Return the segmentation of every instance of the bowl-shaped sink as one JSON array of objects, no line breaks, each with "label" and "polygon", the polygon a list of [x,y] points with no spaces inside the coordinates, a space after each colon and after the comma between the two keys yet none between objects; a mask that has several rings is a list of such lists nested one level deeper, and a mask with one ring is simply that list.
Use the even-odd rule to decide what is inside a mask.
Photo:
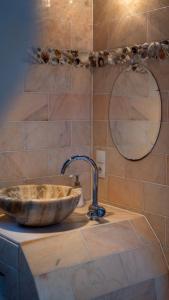
[{"label": "bowl-shaped sink", "polygon": [[0,189],[0,208],[7,214],[15,218],[17,222],[23,225],[30,226],[43,226],[60,223],[73,212],[77,205],[80,197],[80,192],[73,188],[68,186],[54,185],[21,185],[7,188]]}]

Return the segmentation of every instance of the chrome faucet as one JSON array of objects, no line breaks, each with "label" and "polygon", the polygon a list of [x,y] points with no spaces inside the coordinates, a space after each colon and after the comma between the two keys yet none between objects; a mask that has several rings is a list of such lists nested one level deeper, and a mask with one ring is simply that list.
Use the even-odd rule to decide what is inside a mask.
[{"label": "chrome faucet", "polygon": [[66,160],[62,167],[61,172],[61,174],[64,174],[68,166],[74,161],[80,160],[88,162],[92,167],[93,169],[93,194],[92,203],[89,207],[89,209],[87,215],[90,220],[95,220],[100,217],[102,217],[104,216],[106,212],[104,208],[98,205],[98,172],[99,174],[98,168],[94,160],[87,156],[83,155],[74,155],[76,156],[72,156],[70,159]]}]

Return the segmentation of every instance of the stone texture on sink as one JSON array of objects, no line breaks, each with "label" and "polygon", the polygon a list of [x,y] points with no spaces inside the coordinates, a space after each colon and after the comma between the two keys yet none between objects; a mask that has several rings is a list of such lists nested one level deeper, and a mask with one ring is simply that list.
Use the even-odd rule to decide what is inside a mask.
[{"label": "stone texture on sink", "polygon": [[60,223],[62,221],[71,214],[76,207],[80,197],[80,193],[71,187],[67,186],[55,185],[23,185],[6,188],[0,190],[0,208],[7,214],[15,218],[18,223],[28,226],[43,226]]},{"label": "stone texture on sink", "polygon": [[[18,274],[19,288],[19,298],[16,285],[10,288],[11,300],[62,300],[118,300],[169,300],[169,284],[168,269],[158,240],[151,228],[145,217],[139,214],[114,207],[105,206],[107,212],[105,217],[101,220],[95,221],[88,220],[85,216],[89,203],[86,203],[86,207],[76,209],[73,213],[60,224],[41,228],[35,228],[20,226],[11,218],[2,214],[0,217],[0,245],[2,244],[0,255],[0,259],[8,269],[4,270],[0,263],[0,272],[5,273],[7,277],[11,274],[9,279],[14,281],[16,274],[13,274],[13,269]],[[9,289],[7,282],[7,293]],[[18,262],[16,257],[18,254]]]}]

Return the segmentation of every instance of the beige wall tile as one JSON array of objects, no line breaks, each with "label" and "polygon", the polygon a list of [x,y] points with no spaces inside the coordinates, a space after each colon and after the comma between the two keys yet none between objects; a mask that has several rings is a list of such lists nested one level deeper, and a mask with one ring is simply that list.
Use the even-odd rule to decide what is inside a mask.
[{"label": "beige wall tile", "polygon": [[104,6],[102,0],[94,0],[93,3],[93,12],[94,24],[96,24],[104,22],[106,20],[110,21],[113,17],[115,12],[113,9],[113,5],[111,0],[105,0],[104,2]]},{"label": "beige wall tile", "polygon": [[73,121],[72,124],[72,144],[73,146],[80,145],[86,145],[90,146],[91,142],[91,125],[89,121]]},{"label": "beige wall tile", "polygon": [[[48,142],[48,146],[49,148],[58,147],[66,147],[71,145],[71,123],[67,121],[59,121],[55,122],[48,122],[48,134],[47,138]],[[62,149],[59,150],[62,151]]]},{"label": "beige wall tile", "polygon": [[151,72],[152,72],[156,79],[158,85],[160,89],[160,92],[168,91],[169,81],[169,64],[168,60],[163,61],[161,60],[151,60],[149,61],[148,62],[148,67]]},{"label": "beige wall tile", "polygon": [[123,208],[132,209],[138,211],[143,211],[143,188],[141,183],[139,182],[128,180],[121,178],[110,176],[108,178],[108,199],[109,203]]},{"label": "beige wall tile", "polygon": [[71,23],[63,18],[62,19],[58,19],[54,13],[47,13],[43,15],[40,26],[41,30],[41,36],[40,45],[43,47],[57,47],[60,49],[70,49],[71,47],[71,27],[70,25]]},{"label": "beige wall tile", "polygon": [[2,125],[0,128],[0,151],[10,151],[23,150],[24,148],[24,135],[23,124],[11,123],[13,124],[8,123],[10,124]]},{"label": "beige wall tile", "polygon": [[93,95],[93,116],[94,120],[108,120],[108,109],[110,97],[110,95],[103,94]]},{"label": "beige wall tile", "polygon": [[79,22],[77,27],[77,23],[73,21],[71,25],[71,47],[72,49],[87,50],[91,51],[93,46],[92,35],[92,25],[89,24],[85,22],[84,23],[80,22]]},{"label": "beige wall tile", "polygon": [[[155,6],[155,2],[157,2],[157,0],[149,0],[148,3],[143,0],[124,1],[120,0],[115,1],[107,0],[104,1],[104,6],[102,0],[94,0],[94,24],[100,23],[104,21],[105,19],[108,23],[109,22],[113,19],[119,19],[123,17],[132,15],[136,13],[141,13],[146,11],[150,9]],[[153,6],[151,5],[154,4]]]},{"label": "beige wall tile", "polygon": [[98,198],[100,202],[108,202],[107,195],[107,177],[106,179],[102,178],[99,179],[98,190]]},{"label": "beige wall tile", "polygon": [[106,162],[107,172],[108,175],[113,175],[123,177],[125,177],[125,170],[126,160],[118,151],[115,147],[111,147],[113,148],[107,150],[107,158]]},{"label": "beige wall tile", "polygon": [[165,244],[165,217],[162,216],[149,213],[145,213],[145,215],[148,221],[154,230],[157,236],[163,245]]},{"label": "beige wall tile", "polygon": [[[63,150],[57,149],[51,149],[49,150],[48,163],[48,169],[49,175],[58,174],[60,174],[61,168],[64,162],[72,156],[75,155],[79,154],[80,155],[85,155],[83,154],[90,156],[90,150],[91,150],[89,146],[82,146],[78,145],[80,146],[70,147],[65,147],[61,149]],[[88,164],[84,162],[76,161],[77,162],[73,162],[71,166],[67,169],[66,174],[80,174],[84,172],[85,171],[89,171],[90,169],[89,165]]]},{"label": "beige wall tile", "polygon": [[23,167],[21,164],[21,158],[22,157],[18,158],[18,155],[20,155],[20,152],[15,152],[13,153],[2,153],[0,156],[0,167],[1,165],[0,172],[0,180],[14,180],[18,178],[22,178],[23,177],[23,173],[22,169]]},{"label": "beige wall tile", "polygon": [[[68,6],[71,6],[71,19],[75,24],[84,23],[82,24],[88,23],[86,24],[91,24],[92,22],[93,14],[92,7],[93,5],[92,0],[82,0],[80,1],[75,1],[70,5]],[[73,35],[73,32],[72,33]]]},{"label": "beige wall tile", "polygon": [[169,265],[169,248],[165,247],[167,248],[164,248],[164,252],[166,259],[168,263],[168,267]]},{"label": "beige wall tile", "polygon": [[0,154],[0,180],[13,180],[19,178],[28,178],[41,177],[47,175],[47,152],[45,151],[29,151],[21,152],[17,151],[19,152],[8,152]]},{"label": "beige wall tile", "polygon": [[[115,1],[107,0],[104,1],[104,6],[102,0],[94,0],[94,24],[101,23],[105,20],[109,22],[113,19],[119,19],[128,15],[132,15],[136,13],[141,13],[146,11],[152,7],[152,2],[157,2],[157,0],[149,0],[148,3],[143,0],[124,1],[120,0]],[[153,7],[155,6],[154,4]]]},{"label": "beige wall tile", "polygon": [[56,120],[90,120],[90,112],[91,110],[90,105],[91,101],[90,100],[90,96],[81,95],[75,94],[71,94],[67,93],[69,94],[59,95],[61,96],[55,95],[50,95],[49,104],[49,120],[53,121]]},{"label": "beige wall tile", "polygon": [[[149,2],[145,4],[146,6],[147,4],[147,9],[150,10],[151,10],[163,7],[169,6],[169,4],[168,0],[149,0],[151,1],[147,1]],[[142,0],[143,4],[144,4],[144,1],[145,0]]]},{"label": "beige wall tile", "polygon": [[85,68],[77,68],[71,67],[71,93],[73,94],[90,95],[91,95],[92,81],[92,74],[90,70]]},{"label": "beige wall tile", "polygon": [[107,140],[107,146],[110,147],[115,147],[115,144],[113,140],[112,133],[109,122],[108,121],[108,125]]},{"label": "beige wall tile", "polygon": [[68,66],[59,66],[55,67],[51,65],[32,65],[29,69],[28,73],[25,79],[25,91],[28,92],[35,92],[52,93],[59,94],[64,93],[70,89],[70,67]]},{"label": "beige wall tile", "polygon": [[29,152],[18,153],[18,157],[20,161],[21,165],[23,162],[23,173],[24,177],[28,178],[32,178],[41,177],[47,175],[47,152],[45,151],[27,151]]},{"label": "beige wall tile", "polygon": [[48,122],[25,122],[24,126],[25,140],[25,148],[28,150],[32,149],[36,149],[47,148],[48,146]]},{"label": "beige wall tile", "polygon": [[165,122],[169,120],[169,104],[168,106],[169,100],[169,95],[168,91],[164,92],[166,91],[162,92],[161,92],[162,108],[162,121]]},{"label": "beige wall tile", "polygon": [[168,28],[169,24],[169,8],[161,8],[163,9],[152,11],[154,12],[149,13],[148,20],[148,40],[151,41],[161,40],[169,38]]},{"label": "beige wall tile", "polygon": [[94,144],[95,146],[99,146],[104,147],[106,145],[107,139],[107,122],[105,121],[94,121],[93,126],[93,138]]},{"label": "beige wall tile", "polygon": [[18,179],[14,179],[5,181],[1,180],[0,181],[0,188],[8,187],[13,186],[20,185],[24,184],[24,179],[22,178]]},{"label": "beige wall tile", "polygon": [[146,219],[142,217],[141,217],[139,218],[138,218],[131,220],[131,224],[133,225],[135,230],[137,234],[139,239],[145,244],[153,242],[157,242],[157,239],[150,226]]},{"label": "beige wall tile", "polygon": [[62,165],[65,161],[66,160],[70,158],[71,154],[71,149],[70,147],[64,147],[61,152],[60,149],[50,149],[48,153],[48,175],[60,174]]},{"label": "beige wall tile", "polygon": [[123,17],[126,15],[131,15],[137,13],[147,12],[147,11],[155,9],[169,5],[168,0],[151,0],[147,1],[141,0],[124,1],[120,0],[115,1],[107,0],[104,1],[104,6],[102,0],[94,0],[94,24],[103,22],[103,20],[111,21],[114,18],[118,18]]},{"label": "beige wall tile", "polygon": [[51,0],[50,3],[50,7],[46,7],[45,4],[45,3],[39,1],[39,11],[40,9],[39,15],[40,21],[42,21],[44,17],[44,20],[47,14],[49,15],[52,14],[58,19],[62,19],[63,14],[64,15],[66,19],[66,20],[70,20],[71,14],[71,5],[68,5],[68,2],[65,0],[60,1],[56,0]]},{"label": "beige wall tile", "polygon": [[159,183],[164,184],[166,183],[165,159],[163,156],[159,155],[148,155],[147,157],[139,161],[127,161],[126,164],[126,177],[129,178],[133,178],[138,180],[142,180]]},{"label": "beige wall tile", "polygon": [[123,46],[136,44],[145,42],[147,38],[146,36],[147,22],[146,15],[142,14],[139,15],[123,17],[125,18],[119,18],[118,20],[114,20],[109,24],[108,33],[108,48],[114,48]]},{"label": "beige wall tile", "polygon": [[[90,23],[92,19],[92,0],[87,0],[76,1],[72,3],[70,3],[66,0],[59,1],[57,0],[51,0],[50,5],[51,6],[47,8],[40,1],[39,6],[40,11],[39,15],[43,18],[44,15],[51,14],[53,13],[55,15],[56,19],[58,19],[62,20],[64,15],[64,19],[69,20],[76,20],[77,23],[82,20],[88,23]],[[83,16],[81,13],[83,10]]]},{"label": "beige wall tile", "polygon": [[[60,1],[56,1],[52,0],[50,8],[41,7],[39,14],[39,25],[38,23],[40,39],[39,44],[45,47],[57,47],[61,49],[71,49],[69,48],[78,49],[85,49],[92,50],[92,4],[91,0],[83,1],[77,1],[70,3],[66,0]],[[83,14],[81,13],[83,10]]]},{"label": "beige wall tile", "polygon": [[22,93],[16,97],[13,101],[8,108],[7,112],[5,114],[5,118],[9,121],[47,121],[48,119],[48,95],[43,94],[39,93]]},{"label": "beige wall tile", "polygon": [[[50,3],[50,7],[46,7],[44,2],[37,3],[39,4],[38,17],[38,25],[39,45],[46,47],[54,47],[63,48],[70,48],[71,36],[70,24],[71,16],[71,5],[65,0],[61,1],[63,2],[52,0]],[[62,17],[64,14],[64,20]]]},{"label": "beige wall tile", "polygon": [[111,93],[112,91],[113,85],[115,80],[122,70],[122,67],[120,66],[106,66],[103,68],[98,68],[94,69],[93,86],[94,94],[107,93]]},{"label": "beige wall tile", "polygon": [[169,123],[165,123],[163,122],[162,121],[161,126],[158,138],[153,150],[153,153],[164,154],[169,154]]},{"label": "beige wall tile", "polygon": [[[107,49],[108,41],[108,26],[105,18],[104,20],[103,18],[102,23],[98,24],[94,24],[93,27],[93,45],[94,51],[98,51],[100,50]],[[103,6],[104,8],[104,5]]]},{"label": "beige wall tile", "polygon": [[148,183],[144,183],[143,190],[143,196],[145,204],[145,212],[151,213],[157,215],[169,216],[169,207],[168,203],[169,195],[169,187],[161,185],[159,185]]},{"label": "beige wall tile", "polygon": [[59,121],[55,122],[30,122],[27,124],[25,124],[25,145],[26,149],[37,149],[46,148],[61,147],[70,146],[71,142],[71,129],[70,122],[66,121]]}]

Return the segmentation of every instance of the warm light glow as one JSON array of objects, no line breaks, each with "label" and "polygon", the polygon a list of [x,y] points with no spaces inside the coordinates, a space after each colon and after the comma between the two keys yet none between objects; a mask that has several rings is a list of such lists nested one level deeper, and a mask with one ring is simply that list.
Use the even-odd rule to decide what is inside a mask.
[{"label": "warm light glow", "polygon": [[124,3],[128,5],[131,4],[133,0],[123,0],[123,4]]},{"label": "warm light glow", "polygon": [[69,0],[69,3],[72,4],[73,4],[73,0]]},{"label": "warm light glow", "polygon": [[43,3],[45,7],[50,7],[51,5],[51,0],[43,0]]}]

